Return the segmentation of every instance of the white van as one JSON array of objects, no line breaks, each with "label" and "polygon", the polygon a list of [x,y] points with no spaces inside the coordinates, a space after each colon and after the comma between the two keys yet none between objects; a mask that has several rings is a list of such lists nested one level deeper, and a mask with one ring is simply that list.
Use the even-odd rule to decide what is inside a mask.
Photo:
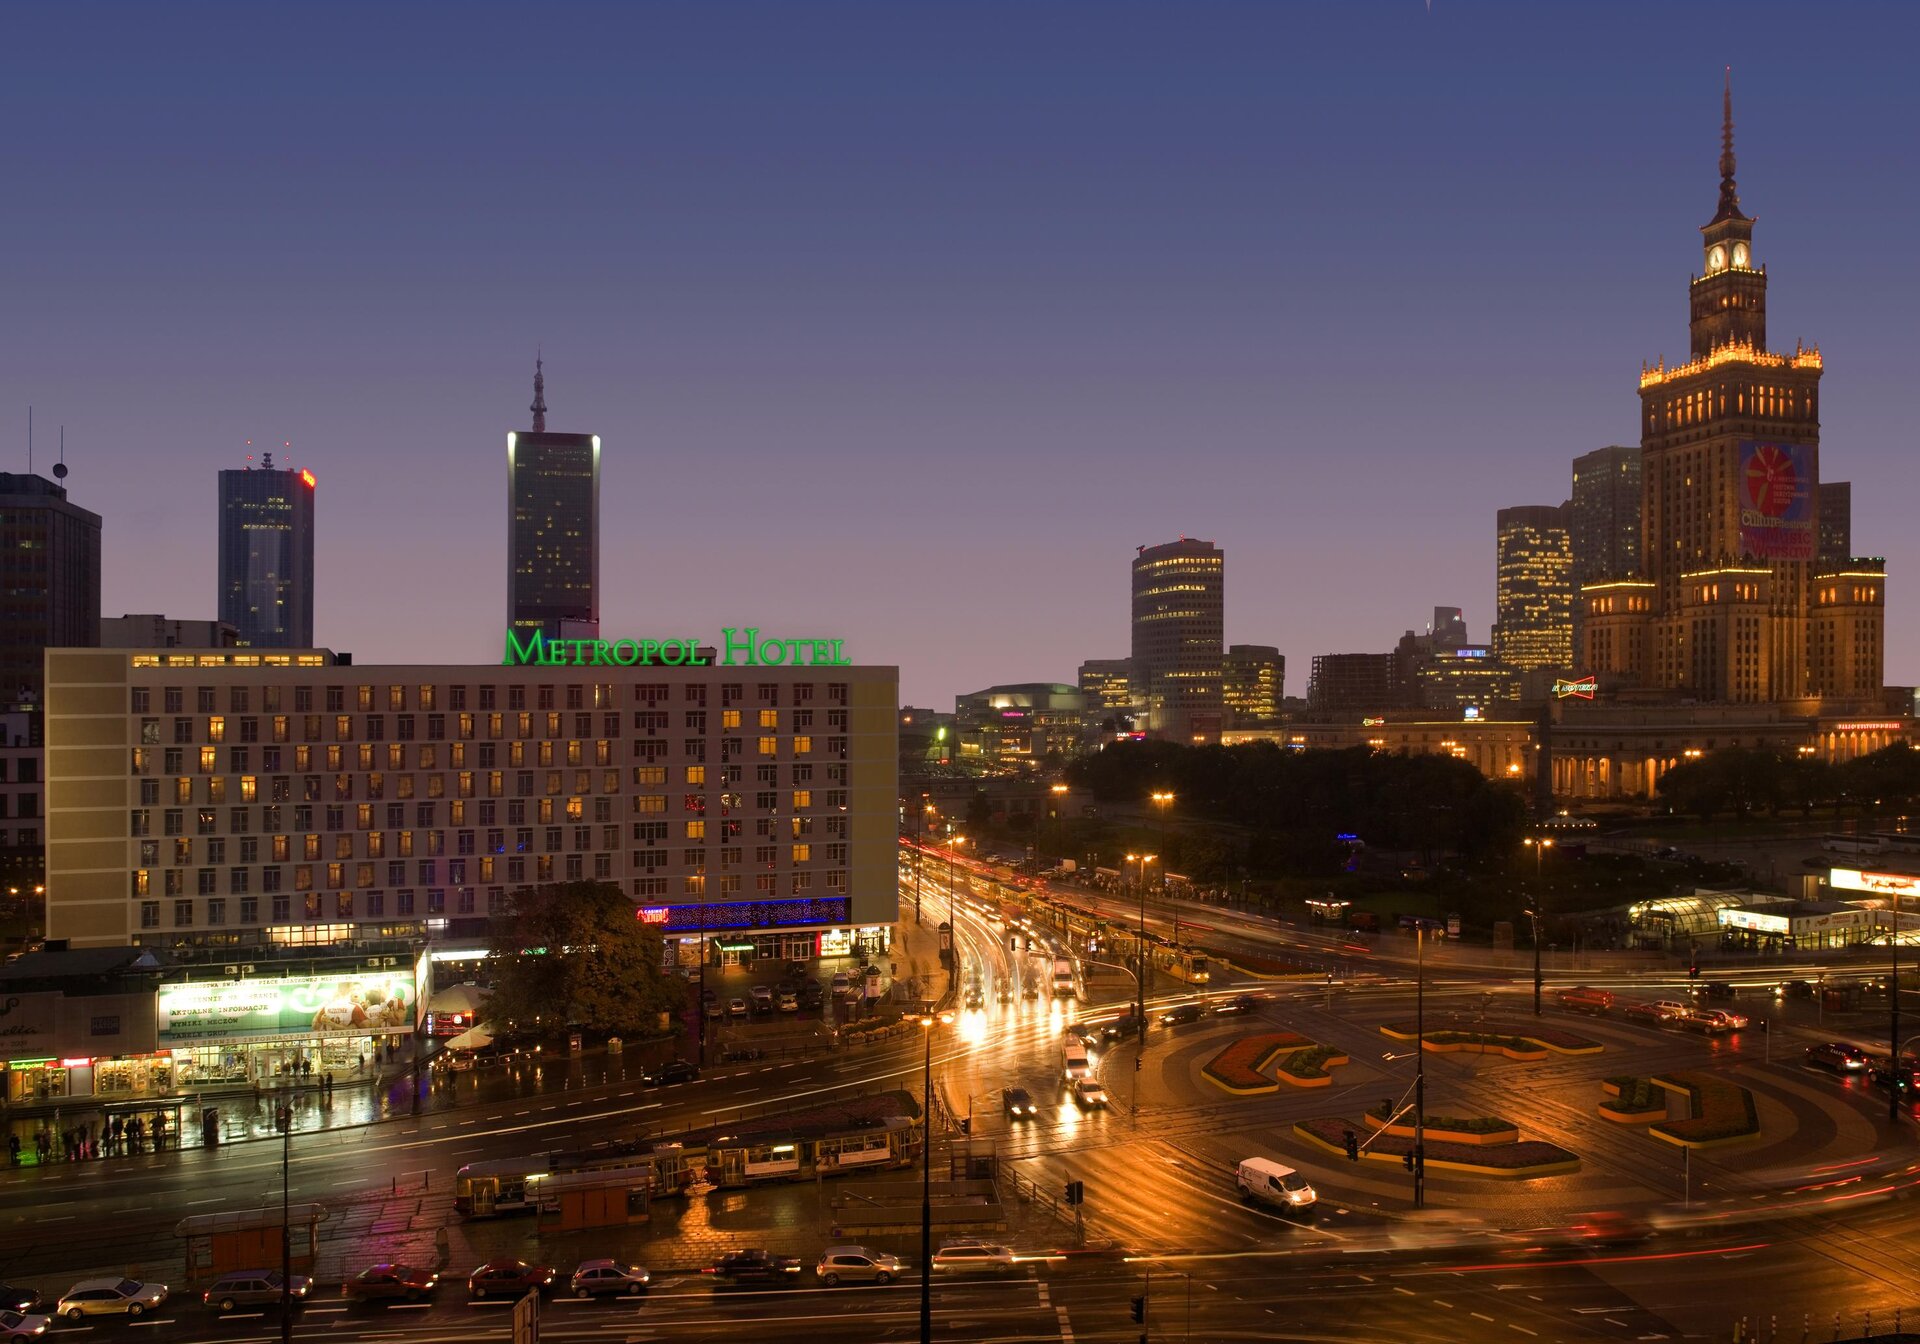
[{"label": "white van", "polygon": [[1293,1209],[1308,1208],[1317,1201],[1317,1194],[1311,1185],[1294,1169],[1266,1158],[1247,1158],[1238,1163],[1236,1178],[1241,1199],[1246,1202],[1262,1202]]},{"label": "white van", "polygon": [[1092,1070],[1086,1048],[1077,1040],[1069,1040],[1063,1044],[1063,1077],[1069,1083],[1092,1077]]}]

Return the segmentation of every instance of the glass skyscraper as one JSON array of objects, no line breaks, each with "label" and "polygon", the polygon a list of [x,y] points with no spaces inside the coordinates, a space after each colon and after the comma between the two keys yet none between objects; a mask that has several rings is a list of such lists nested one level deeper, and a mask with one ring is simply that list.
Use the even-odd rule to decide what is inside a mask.
[{"label": "glass skyscraper", "polygon": [[313,646],[315,478],[309,470],[274,468],[270,452],[259,466],[219,472],[220,521],[218,619],[236,628],[241,648],[309,648]]}]

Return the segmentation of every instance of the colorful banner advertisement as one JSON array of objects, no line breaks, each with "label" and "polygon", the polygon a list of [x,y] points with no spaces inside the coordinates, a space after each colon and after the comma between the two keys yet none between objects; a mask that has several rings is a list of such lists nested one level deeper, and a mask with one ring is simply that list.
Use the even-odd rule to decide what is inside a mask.
[{"label": "colorful banner advertisement", "polygon": [[158,1034],[161,1042],[270,1034],[306,1036],[331,1033],[374,1034],[410,1031],[414,1024],[415,967],[402,969],[357,971],[317,976],[280,977],[259,976],[163,985],[158,994]]},{"label": "colorful banner advertisement", "polygon": [[1813,560],[1817,541],[1814,518],[1814,489],[1813,450],[1810,446],[1747,440],[1739,444],[1740,542],[1744,553],[1758,559]]}]

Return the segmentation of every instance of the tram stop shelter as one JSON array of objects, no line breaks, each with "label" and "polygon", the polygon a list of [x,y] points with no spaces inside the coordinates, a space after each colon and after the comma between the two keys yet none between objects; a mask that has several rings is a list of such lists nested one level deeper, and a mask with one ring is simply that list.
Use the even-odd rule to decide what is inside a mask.
[{"label": "tram stop shelter", "polygon": [[650,1169],[642,1169],[588,1170],[543,1175],[528,1191],[536,1204],[540,1228],[562,1231],[649,1222],[653,1185]]},{"label": "tram stop shelter", "polygon": [[215,1278],[234,1271],[259,1267],[278,1268],[282,1262],[282,1235],[284,1226],[291,1242],[291,1268],[296,1272],[310,1273],[315,1263],[318,1225],[328,1217],[323,1205],[302,1202],[288,1206],[205,1214],[188,1217],[177,1224],[175,1234],[185,1242],[186,1278],[190,1281]]}]

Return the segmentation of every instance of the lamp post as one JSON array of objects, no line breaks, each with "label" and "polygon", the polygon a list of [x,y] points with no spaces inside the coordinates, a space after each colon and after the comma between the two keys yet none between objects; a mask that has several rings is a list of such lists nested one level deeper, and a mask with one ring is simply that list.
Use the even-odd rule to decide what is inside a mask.
[{"label": "lamp post", "polygon": [[284,1103],[275,1110],[275,1122],[283,1138],[282,1182],[283,1186],[283,1227],[282,1282],[280,1312],[280,1333],[283,1344],[291,1344],[293,1336],[293,1305],[291,1291],[290,1211],[289,1176],[292,1115],[290,1103]]},{"label": "lamp post", "polygon": [[1555,844],[1551,837],[1526,837],[1522,843],[1533,850],[1536,861],[1536,888],[1533,907],[1524,911],[1532,920],[1534,972],[1534,1016],[1542,1016],[1542,974],[1540,932],[1540,914],[1544,901],[1542,872],[1545,851]]},{"label": "lamp post", "polygon": [[1899,1085],[1903,1075],[1900,1034],[1900,998],[1898,951],[1898,941],[1900,933],[1899,894],[1897,886],[1891,893],[1892,927],[1890,937],[1891,973],[1889,989],[1890,1011],[1890,1040],[1893,1054],[1890,1063],[1893,1074],[1893,1085],[1889,1090],[1889,1120],[1897,1126],[1901,1117],[1901,1089]]},{"label": "lamp post", "polygon": [[1416,1076],[1415,1099],[1414,1176],[1414,1204],[1416,1209],[1424,1207],[1424,942],[1425,924],[1416,925],[1417,950],[1416,971]]},{"label": "lamp post", "polygon": [[[1166,848],[1166,813],[1176,798],[1172,790],[1155,790],[1150,795],[1150,799],[1159,813],[1159,830],[1162,842],[1162,849]],[[1179,944],[1177,908],[1173,908],[1172,941],[1177,954]],[[1167,902],[1168,897],[1166,871],[1166,867],[1163,862],[1160,869],[1163,902]]]},{"label": "lamp post", "polygon": [[[925,1050],[923,1081],[923,1182],[919,1338],[922,1344],[931,1344],[931,1221],[930,1166],[932,1099],[931,1086],[931,1040],[936,1018],[930,1014],[921,1016]],[[938,1021],[944,1024],[951,1023],[952,1013],[939,1014]]]},{"label": "lamp post", "polygon": [[704,1068],[707,1062],[707,1013],[705,975],[708,953],[705,925],[706,904],[703,900],[699,906],[699,932],[697,950],[699,978],[699,1000],[697,1022],[697,1040],[700,1066]]},{"label": "lamp post", "polygon": [[921,796],[921,805],[916,812],[916,838],[914,868],[915,890],[915,910],[916,924],[921,925],[922,881],[921,873],[923,857],[924,824],[927,817],[937,811],[924,792]]},{"label": "lamp post", "polygon": [[1145,1031],[1144,997],[1147,991],[1147,978],[1151,971],[1147,957],[1144,921],[1146,884],[1145,868],[1159,856],[1152,854],[1127,854],[1126,862],[1138,864],[1138,880],[1139,906],[1136,955],[1138,967],[1136,1001],[1137,1029],[1143,1042]]}]

